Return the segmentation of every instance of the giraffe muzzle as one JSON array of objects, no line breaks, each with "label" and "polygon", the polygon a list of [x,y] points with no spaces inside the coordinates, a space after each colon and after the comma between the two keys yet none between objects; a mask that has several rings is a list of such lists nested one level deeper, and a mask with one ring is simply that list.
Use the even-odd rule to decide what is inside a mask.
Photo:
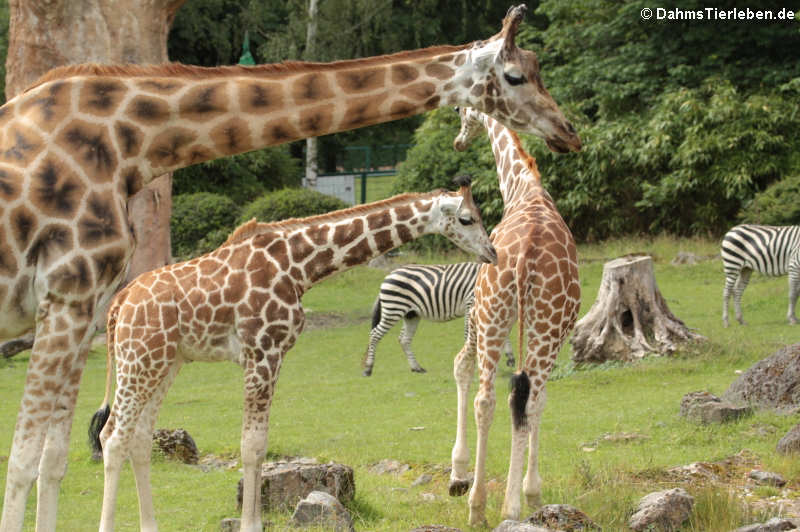
[{"label": "giraffe muzzle", "polygon": [[496,265],[498,258],[495,248],[490,244],[480,256],[479,258],[481,262]]}]

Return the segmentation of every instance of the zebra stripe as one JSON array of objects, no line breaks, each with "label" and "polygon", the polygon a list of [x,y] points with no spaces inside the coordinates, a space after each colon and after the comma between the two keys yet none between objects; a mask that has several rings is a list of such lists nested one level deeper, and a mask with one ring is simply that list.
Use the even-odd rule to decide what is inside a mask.
[{"label": "zebra stripe", "polygon": [[[468,312],[473,300],[474,286],[481,263],[468,262],[442,265],[409,265],[395,269],[385,277],[381,284],[378,296],[373,307],[372,327],[364,365],[364,375],[369,376],[372,371],[376,346],[385,334],[400,320],[404,322],[399,340],[413,372],[425,372],[419,364],[411,350],[410,345],[419,322],[423,318],[431,321],[444,322],[465,315],[465,338],[468,331]],[[509,343],[505,348],[512,366],[514,362]]]},{"label": "zebra stripe", "polygon": [[749,281],[752,271],[757,271],[765,275],[778,276],[789,274],[789,306],[786,318],[792,323],[796,322],[794,311],[800,287],[800,226],[771,226],[746,224],[737,226],[728,231],[721,242],[721,254],[725,276],[725,285],[723,293],[723,324],[728,327],[728,303],[732,294],[737,322],[743,323],[741,307],[741,297]]}]

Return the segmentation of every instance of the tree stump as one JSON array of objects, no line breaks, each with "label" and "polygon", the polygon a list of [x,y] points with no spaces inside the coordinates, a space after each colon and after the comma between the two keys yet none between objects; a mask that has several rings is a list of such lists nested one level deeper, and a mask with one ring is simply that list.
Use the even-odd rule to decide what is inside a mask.
[{"label": "tree stump", "polygon": [[689,340],[704,339],[701,335],[689,330],[683,322],[671,313],[655,282],[652,258],[648,256],[625,256],[606,263],[596,301],[585,316],[577,322],[571,340],[573,351],[572,360],[577,363],[594,362],[604,362],[609,360],[632,361],[650,354],[664,355],[673,352],[678,344]]}]

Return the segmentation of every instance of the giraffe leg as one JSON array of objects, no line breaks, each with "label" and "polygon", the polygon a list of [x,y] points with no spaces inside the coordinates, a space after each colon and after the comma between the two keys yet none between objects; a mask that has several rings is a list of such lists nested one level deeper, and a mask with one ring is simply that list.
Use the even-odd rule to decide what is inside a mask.
[{"label": "giraffe leg", "polygon": [[741,270],[739,277],[736,280],[733,290],[734,307],[736,320],[742,325],[746,325],[746,322],[744,321],[741,307],[741,300],[743,293],[749,282],[752,273],[751,269],[746,268]]},{"label": "giraffe leg", "polygon": [[94,333],[96,327],[85,325],[81,327],[73,327],[73,334],[82,339],[76,349],[77,353],[69,378],[64,384],[55,409],[52,414],[39,466],[39,476],[37,482],[37,510],[36,524],[37,530],[55,530],[60,484],[66,472],[70,436],[75,406],[78,394],[81,377],[88,354],[91,337]]},{"label": "giraffe leg", "polygon": [[[153,351],[149,348],[146,335],[138,330],[135,341],[128,341],[117,347],[117,386],[110,416],[100,435],[103,453],[104,477],[103,503],[99,531],[110,532],[114,530],[115,506],[121,470],[126,459],[130,456],[133,463],[140,500],[141,530],[156,530],[149,484],[149,459],[152,437],[144,435],[153,424],[159,406],[180,365],[176,360],[174,346],[163,346],[167,363],[160,365],[160,371],[153,376],[154,367],[149,361],[155,357]],[[149,410],[149,416],[142,420],[142,413]],[[122,381],[129,384],[127,388],[121,386]],[[147,360],[146,364],[137,363]]]},{"label": "giraffe leg", "polygon": [[405,317],[403,320],[404,323],[399,336],[398,340],[405,354],[406,354],[409,365],[412,372],[425,373],[425,369],[419,365],[411,349],[411,343],[421,319],[417,314],[412,317]]},{"label": "giraffe leg", "polygon": [[[27,377],[8,460],[6,484],[0,530],[7,532],[22,530],[26,501],[31,488],[39,473],[40,464],[55,469],[46,472],[46,478],[40,485],[44,497],[50,507],[46,508],[42,505],[37,513],[43,519],[37,530],[54,530],[58,490],[58,485],[66,466],[66,451],[61,446],[69,445],[64,440],[56,441],[56,434],[69,433],[75,396],[80,380],[84,360],[76,351],[75,332],[79,336],[85,335],[91,318],[82,305],[62,302],[56,303],[46,300],[41,303],[37,312],[36,336],[29,360]],[[75,324],[71,329],[64,329],[63,322]],[[83,325],[78,325],[77,313],[83,316]],[[46,439],[49,443],[45,456],[44,451]]]},{"label": "giraffe leg", "polygon": [[474,374],[475,364],[475,349],[474,342],[468,339],[454,360],[454,376],[457,387],[457,428],[456,437],[451,456],[452,464],[449,489],[450,496],[462,496],[469,490],[468,468],[470,451],[467,442],[468,402],[470,385]]},{"label": "giraffe leg", "polygon": [[546,403],[546,387],[542,387],[538,394],[534,397],[531,393],[531,400],[528,405],[528,423],[530,430],[528,462],[528,467],[527,472],[523,481],[523,490],[529,509],[535,509],[542,505],[541,492],[541,485],[542,481],[538,471],[538,447],[539,427],[543,410]]},{"label": "giraffe leg", "polygon": [[486,488],[486,462],[489,430],[492,423],[496,401],[494,385],[495,373],[495,368],[485,366],[482,361],[479,388],[474,401],[475,418],[477,429],[477,437],[474,481],[469,496],[469,525],[474,526],[484,526],[486,522],[485,511],[487,495]]},{"label": "giraffe leg", "polygon": [[140,531],[157,532],[157,527],[151,489],[150,474],[152,443],[154,429],[160,407],[167,392],[183,364],[179,359],[176,362],[170,366],[169,370],[152,395],[140,415],[132,441],[130,456],[136,484],[139,504],[140,524]]},{"label": "giraffe leg", "polygon": [[[521,511],[520,498],[520,487],[522,479],[524,452],[528,444],[530,421],[528,414],[530,399],[530,379],[526,373],[516,374],[512,382],[512,388],[508,400],[512,415],[512,422],[511,449],[509,463],[509,468],[503,505],[500,516],[504,519],[518,520]],[[521,400],[524,411],[519,413],[514,412]],[[524,415],[524,419],[516,419],[520,414]]]},{"label": "giraffe leg", "polygon": [[[241,444],[241,455],[243,467],[243,490],[241,526],[241,532],[262,532],[261,505],[261,465],[266,454],[268,435],[269,412],[282,358],[285,350],[272,350],[256,355],[246,355],[244,411]],[[254,360],[261,360],[257,364]]]}]

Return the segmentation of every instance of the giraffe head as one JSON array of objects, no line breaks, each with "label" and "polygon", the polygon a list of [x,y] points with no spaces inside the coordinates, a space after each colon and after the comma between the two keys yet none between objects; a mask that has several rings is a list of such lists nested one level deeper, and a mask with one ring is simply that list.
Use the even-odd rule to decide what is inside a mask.
[{"label": "giraffe head", "polygon": [[518,48],[515,43],[516,34],[526,12],[526,6],[522,4],[510,8],[503,22],[503,29],[489,40],[476,42],[469,51],[468,60],[472,66],[470,92],[461,100],[468,102],[468,106],[474,107],[492,116],[513,130],[536,135],[545,140],[550,150],[559,153],[581,150],[581,141],[575,129],[565,117],[543,84],[537,57],[534,52]]},{"label": "giraffe head", "polygon": [[437,197],[433,208],[429,214],[427,232],[442,234],[466,252],[476,254],[481,262],[497,264],[497,254],[483,225],[481,215],[472,195],[471,188],[471,177],[466,175],[455,177],[454,182],[460,187],[458,191],[454,192],[442,190]]},{"label": "giraffe head", "polygon": [[454,140],[454,148],[457,152],[466,150],[474,139],[476,137],[484,131],[485,124],[484,119],[485,115],[475,109],[467,107],[456,108],[460,118],[460,129],[458,134]]}]

